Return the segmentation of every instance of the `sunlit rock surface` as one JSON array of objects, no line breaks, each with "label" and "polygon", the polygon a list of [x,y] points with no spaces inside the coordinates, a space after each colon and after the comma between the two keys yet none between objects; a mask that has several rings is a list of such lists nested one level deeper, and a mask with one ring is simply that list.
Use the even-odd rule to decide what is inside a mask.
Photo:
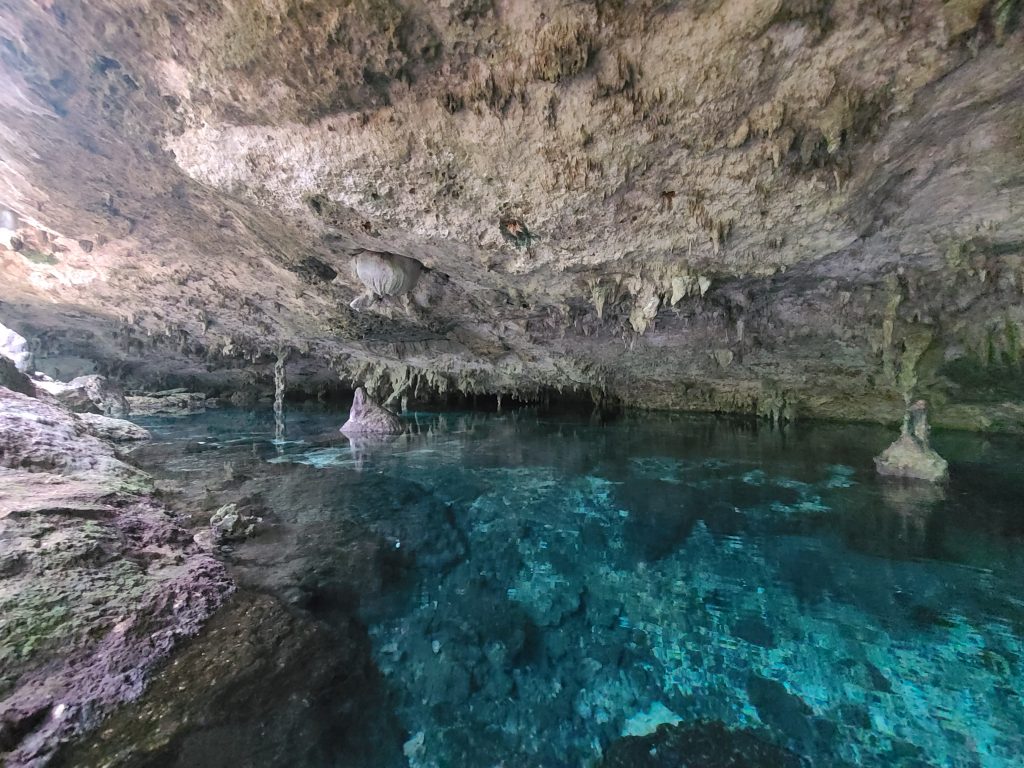
[{"label": "sunlit rock surface", "polygon": [[[63,380],[93,371],[113,375],[130,387],[178,387],[218,394],[268,386],[279,349],[290,348],[290,386],[314,392],[340,377],[384,398],[397,391],[534,393],[561,388],[646,407],[899,421],[906,395],[931,401],[936,424],[987,430],[1022,430],[1024,294],[1024,73],[1020,2],[817,2],[560,2],[540,0],[435,3],[410,0],[341,5],[323,1],[39,3],[17,0],[0,8],[3,134],[0,318],[30,342],[41,370]],[[412,259],[431,270],[399,285],[405,308],[374,300],[357,312],[348,305],[368,290],[354,263],[365,251]]]},{"label": "sunlit rock surface", "polygon": [[0,323],[0,355],[9,359],[22,373],[31,373],[33,369],[33,358],[26,339]]}]

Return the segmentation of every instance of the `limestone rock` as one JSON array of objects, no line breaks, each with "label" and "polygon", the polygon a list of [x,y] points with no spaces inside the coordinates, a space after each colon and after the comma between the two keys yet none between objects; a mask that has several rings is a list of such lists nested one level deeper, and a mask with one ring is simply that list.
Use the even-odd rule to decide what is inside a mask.
[{"label": "limestone rock", "polygon": [[[157,671],[150,687],[135,701],[118,710],[93,734],[64,748],[60,766],[117,766],[166,764],[199,768],[225,764],[259,766],[310,764],[358,765],[369,751],[392,758],[388,744],[398,738],[360,739],[339,755],[339,734],[362,734],[371,730],[365,715],[375,712],[378,673],[369,654],[369,647],[354,622],[337,627],[286,607],[264,590],[238,592],[208,623],[201,634],[175,653],[174,661]],[[274,737],[268,738],[268,723],[272,723]],[[398,764],[397,758],[383,764]]]},{"label": "limestone rock", "polygon": [[918,400],[909,406],[903,424],[900,437],[881,454],[875,460],[876,469],[881,475],[934,482],[945,480],[948,475],[948,463],[928,445],[930,430],[927,419],[927,406],[924,401]]},{"label": "limestone rock", "polygon": [[61,404],[77,413],[94,413],[118,417],[129,415],[130,407],[119,385],[100,375],[88,375],[75,378],[66,383],[50,381],[40,382],[38,386],[56,397]]},{"label": "limestone rock", "polygon": [[32,381],[25,374],[18,370],[13,361],[6,357],[0,355],[0,387],[4,387],[19,393],[31,396],[35,396],[35,388]]},{"label": "limestone rock", "polygon": [[115,443],[123,443],[140,441],[150,439],[149,431],[129,421],[91,413],[82,413],[77,415],[79,421],[85,424],[87,431],[98,438]]},{"label": "limestone rock", "polygon": [[63,474],[90,472],[127,477],[137,475],[137,471],[117,459],[111,446],[90,433],[86,426],[63,408],[25,395],[0,388],[0,466],[36,472]]},{"label": "limestone rock", "polygon": [[347,435],[365,435],[370,434],[387,435],[400,434],[403,430],[400,420],[395,414],[379,405],[369,398],[362,387],[358,387],[355,392],[348,419],[339,431]]},{"label": "limestone rock", "polygon": [[33,369],[33,357],[28,348],[28,344],[26,339],[11,329],[0,323],[0,356],[8,358],[14,363],[18,370],[24,373],[31,373]]},{"label": "limestone rock", "polygon": [[352,302],[352,307],[357,309],[374,300],[386,297],[399,297],[410,293],[416,285],[423,270],[423,264],[415,259],[398,254],[369,251],[364,251],[356,257],[354,263],[356,275],[365,288],[367,293]]},{"label": "limestone rock", "polygon": [[148,494],[148,476],[118,460],[111,444],[88,431],[114,420],[76,415],[55,404],[0,388],[0,611],[5,629],[0,634],[0,753],[5,766],[25,768],[47,765],[60,743],[94,726],[116,706],[140,695],[151,672],[181,638],[194,634],[232,589],[222,564],[194,548],[170,511]]},{"label": "limestone rock", "polygon": [[210,526],[214,543],[221,543],[250,536],[254,533],[259,519],[244,514],[235,503],[230,503],[217,509],[210,519]]},{"label": "limestone rock", "polygon": [[208,405],[205,393],[191,392],[180,390],[170,390],[144,395],[133,395],[126,398],[134,416],[175,415],[187,415],[204,411]]},{"label": "limestone rock", "polygon": [[[0,167],[0,187],[18,242],[0,240],[4,320],[31,336],[37,366],[52,373],[90,361],[121,375],[134,390],[176,385],[223,394],[269,374],[278,348],[305,350],[288,375],[292,387],[335,374],[361,383],[386,366],[412,373],[422,394],[586,389],[645,408],[751,412],[764,380],[776,382],[802,416],[890,421],[902,414],[905,381],[929,399],[943,398],[942,424],[991,424],[991,429],[1024,431],[1024,416],[1005,407],[1024,400],[1021,376],[1024,217],[1010,204],[1024,194],[1020,99],[1024,37],[1017,0],[825,3],[816,0],[558,3],[553,0],[349,3],[297,0],[245,4],[181,0],[169,16],[149,2],[29,3],[0,5],[0,24],[11,44],[3,66],[8,158]],[[424,312],[351,312],[349,304],[405,302],[412,290]],[[707,351],[727,347],[736,355],[726,370]],[[925,348],[914,348],[917,325],[935,331]],[[623,287],[641,277],[643,292]]]}]

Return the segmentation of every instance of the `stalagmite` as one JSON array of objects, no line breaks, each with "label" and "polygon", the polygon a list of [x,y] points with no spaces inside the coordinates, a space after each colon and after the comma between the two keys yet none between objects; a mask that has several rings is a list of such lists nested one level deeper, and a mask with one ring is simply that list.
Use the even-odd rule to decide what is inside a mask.
[{"label": "stalagmite", "polygon": [[395,414],[370,399],[362,387],[358,387],[355,392],[348,420],[339,430],[346,435],[381,435],[400,434],[403,430],[401,422]]},{"label": "stalagmite", "polygon": [[900,437],[879,456],[875,458],[876,470],[882,475],[937,482],[944,480],[948,475],[948,463],[932,449],[929,443],[930,429],[927,419],[927,404],[921,399],[908,406],[902,427]]}]

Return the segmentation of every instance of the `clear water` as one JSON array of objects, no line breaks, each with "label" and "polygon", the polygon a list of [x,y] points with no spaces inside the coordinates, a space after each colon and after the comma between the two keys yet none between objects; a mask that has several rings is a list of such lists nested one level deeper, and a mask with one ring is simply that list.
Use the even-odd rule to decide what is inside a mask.
[{"label": "clear water", "polygon": [[168,463],[182,473],[249,455],[276,478],[268,502],[314,560],[321,583],[360,536],[394,556],[350,602],[366,626],[403,741],[386,764],[418,767],[593,766],[611,743],[625,735],[650,733],[661,722],[716,721],[788,748],[815,766],[978,766],[998,768],[1024,764],[1024,442],[938,433],[935,446],[950,459],[952,480],[944,489],[882,482],[872,473],[871,460],[893,437],[888,430],[861,426],[801,425],[780,431],[705,417],[631,416],[602,425],[580,418],[509,414],[410,414],[412,433],[393,440],[350,442],[334,432],[344,415],[313,410],[290,414],[286,441],[274,443],[272,414],[225,411],[179,420],[150,421],[160,441],[201,441],[205,447]]}]

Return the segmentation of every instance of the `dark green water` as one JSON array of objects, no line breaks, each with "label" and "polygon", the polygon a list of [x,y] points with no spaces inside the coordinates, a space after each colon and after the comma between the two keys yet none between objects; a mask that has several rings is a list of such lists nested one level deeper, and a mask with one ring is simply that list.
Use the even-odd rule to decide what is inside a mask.
[{"label": "dark green water", "polygon": [[393,553],[362,590],[347,569],[344,604],[366,627],[402,741],[365,765],[431,767],[591,766],[623,735],[649,733],[661,722],[716,722],[787,749],[812,766],[1024,766],[1024,442],[939,432],[933,443],[951,462],[951,482],[942,488],[881,482],[870,461],[894,436],[890,431],[861,426],[799,425],[782,431],[706,417],[633,416],[598,425],[584,418],[507,414],[409,414],[410,433],[393,440],[352,443],[334,432],[345,414],[308,411],[290,414],[286,442],[274,445],[271,414],[224,411],[185,419],[149,421],[159,441],[203,446],[168,463],[184,474],[246,454],[275,475],[268,503],[314,561],[322,621],[331,621],[331,566],[361,537]]}]

